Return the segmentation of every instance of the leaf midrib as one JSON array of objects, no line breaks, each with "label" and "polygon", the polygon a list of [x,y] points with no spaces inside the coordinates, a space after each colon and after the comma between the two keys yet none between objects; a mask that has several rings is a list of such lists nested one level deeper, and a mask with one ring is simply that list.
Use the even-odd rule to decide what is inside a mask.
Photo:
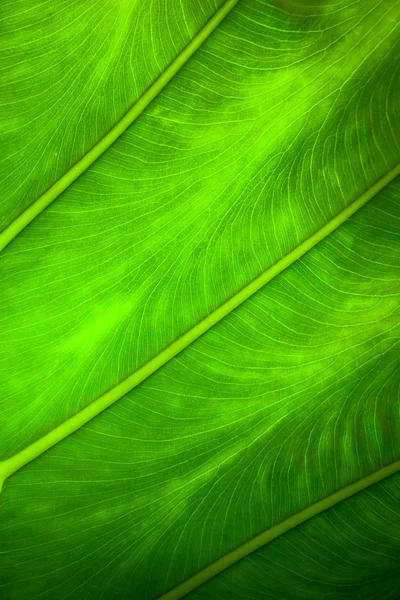
[{"label": "leaf midrib", "polygon": [[0,493],[4,481],[14,473],[62,440],[69,436],[124,396],[163,366],[217,323],[257,292],[269,282],[330,234],[395,178],[400,172],[400,162],[360,196],[324,225],[287,254],[214,310],[201,321],[170,344],[136,371],[60,425],[35,442],[13,456],[0,463]]},{"label": "leaf midrib", "polygon": [[184,49],[153,83],[121,119],[76,163],[45,192],[27,208],[11,223],[0,234],[0,252],[30,223],[46,208],[55,200],[109,148],[143,112],[151,102],[155,99],[195,52],[209,37],[225,17],[240,0],[227,0],[216,12],[199,32]]}]

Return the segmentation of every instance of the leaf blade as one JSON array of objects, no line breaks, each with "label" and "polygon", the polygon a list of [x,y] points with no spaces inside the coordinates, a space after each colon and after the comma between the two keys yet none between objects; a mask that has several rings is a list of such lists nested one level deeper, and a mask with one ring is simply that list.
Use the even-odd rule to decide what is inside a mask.
[{"label": "leaf blade", "polygon": [[[5,459],[54,428],[147,361],[311,235],[399,162],[398,48],[398,7],[388,0],[373,6],[361,0],[336,7],[326,2],[300,7],[297,2],[242,1],[131,129],[8,246],[0,257],[2,330],[9,338],[1,346],[1,456]],[[397,460],[400,427],[398,373],[399,316],[398,271],[399,183],[397,179],[324,240],[109,409],[10,478],[3,491],[0,505],[1,587],[12,596],[114,598],[154,598],[246,541],[317,501]],[[282,536],[270,546],[281,548]]]},{"label": "leaf blade", "polygon": [[17,454],[12,456],[1,464],[3,473],[0,477],[0,492],[5,479],[80,428],[124,396],[160,368],[213,326],[257,292],[270,281],[311,249],[324,238],[329,235],[387,185],[400,173],[400,163],[363,194],[319,230],[244,288],[175,341],[126,379],[88,405],[78,413]]},{"label": "leaf blade", "polygon": [[0,252],[35,218],[44,210],[99,158],[125,131],[140,115],[169,82],[190,57],[214,30],[233,7],[237,4],[238,0],[226,0],[222,6],[185,48],[143,94],[134,105],[93,147],[36,200],[30,205],[0,233]]},{"label": "leaf blade", "polygon": [[[216,600],[228,596],[235,600],[241,600],[244,594],[251,600],[257,600],[261,589],[266,598],[289,597],[295,600],[317,599],[323,596],[343,600],[373,600],[379,596],[389,600],[398,598],[399,584],[397,575],[399,550],[398,519],[399,493],[399,475],[388,478],[311,520],[255,553],[249,559],[237,563],[227,571],[186,596],[187,600],[204,599]],[[290,579],[286,576],[290,569]]]},{"label": "leaf blade", "polygon": [[[0,410],[7,425],[1,447],[3,458],[10,457],[117,384],[301,242],[352,200],[397,162],[398,95],[393,100],[364,154],[355,135],[354,113],[368,134],[371,124],[367,101],[361,105],[361,93],[353,90],[361,75],[364,86],[370,85],[368,99],[382,107],[394,85],[397,68],[391,57],[396,53],[397,37],[389,27],[390,37],[381,34],[398,9],[387,1],[363,15],[364,3],[358,4],[346,21],[341,12],[332,25],[332,16],[320,7],[314,17],[287,16],[263,3],[241,2],[237,6],[137,122],[53,204],[16,238],[0,257],[0,275],[6,286],[1,291],[0,301],[5,310],[1,326],[9,342],[0,349],[3,396],[18,407],[20,421],[7,424],[10,412],[6,401]],[[374,37],[359,36],[358,70],[349,82],[344,78],[355,69],[347,59],[354,40],[364,29]],[[332,158],[333,168],[321,172],[318,160]],[[302,76],[303,86],[288,95],[294,78]],[[316,155],[323,131],[329,140]],[[15,436],[16,429],[26,438],[24,443]],[[347,110],[339,110],[338,103],[347,101]],[[303,168],[304,160],[312,159],[308,170]],[[323,60],[325,48],[330,50],[329,60]],[[321,109],[328,107],[329,120]],[[251,230],[250,240],[242,233]],[[349,177],[348,162],[354,167]],[[205,87],[198,80],[212,83]],[[33,398],[25,397],[28,388]]]},{"label": "leaf blade", "polygon": [[[26,590],[33,599],[45,591],[56,599],[84,592],[95,597],[129,597],[132,589],[144,599],[157,597],[239,545],[326,496],[398,459],[398,432],[400,427],[398,371],[399,323],[398,235],[400,179],[390,185],[333,233],[175,358],[115,405],[13,476],[2,492],[0,538],[8,562],[4,563],[3,589]],[[333,285],[337,290],[334,304],[327,292]],[[16,571],[17,563],[26,565],[24,577]],[[351,249],[343,260],[343,248]]]},{"label": "leaf blade", "polygon": [[178,600],[193,591],[237,562],[242,560],[265,545],[299,525],[345,500],[371,486],[399,472],[400,468],[400,459],[354,483],[317,502],[298,513],[290,517],[235,549],[229,554],[222,557],[175,588],[162,595],[158,600]]}]

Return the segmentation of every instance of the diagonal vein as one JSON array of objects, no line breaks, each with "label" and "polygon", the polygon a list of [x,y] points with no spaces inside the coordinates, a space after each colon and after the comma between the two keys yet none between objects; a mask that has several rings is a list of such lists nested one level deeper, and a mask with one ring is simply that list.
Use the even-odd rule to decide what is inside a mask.
[{"label": "diagonal vein", "polygon": [[158,600],[178,600],[204,583],[220,573],[233,564],[283,534],[311,518],[372,485],[379,482],[400,471],[400,459],[374,472],[359,480],[316,502],[241,545],[211,564],[165,594],[158,598]]},{"label": "diagonal vein", "polygon": [[222,304],[180,337],[166,347],[143,366],[87,406],[41,438],[7,460],[0,463],[0,491],[5,480],[14,473],[87,423],[129,392],[150,376],[236,308],[252,296],[276,276],[283,271],[336,229],[394,179],[400,172],[400,164],[398,164],[343,210],[286,255],[266,270]]},{"label": "diagonal vein", "polygon": [[0,234],[0,251],[4,249],[24,228],[46,208],[101,156],[124,132],[140,115],[165,87],[173,77],[213,32],[228,13],[232,10],[239,0],[227,0],[195,37],[120,120],[115,124],[113,128],[74,165],[4,230]]}]

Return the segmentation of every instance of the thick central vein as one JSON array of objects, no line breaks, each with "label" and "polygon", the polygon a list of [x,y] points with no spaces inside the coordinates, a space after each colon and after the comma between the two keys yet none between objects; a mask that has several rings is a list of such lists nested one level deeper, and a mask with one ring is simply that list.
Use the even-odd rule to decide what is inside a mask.
[{"label": "thick central vein", "polygon": [[131,375],[73,416],[38,440],[5,461],[0,462],[0,491],[5,479],[80,428],[137,386],[240,305],[252,296],[276,276],[283,271],[336,229],[397,176],[400,175],[400,163],[359,197],[312,235],[217,308]]},{"label": "thick central vein", "polygon": [[24,228],[46,208],[101,156],[125,131],[140,115],[165,87],[173,77],[212,33],[224,18],[240,0],[227,0],[196,36],[139,99],[134,105],[110,131],[58,180],[4,230],[0,234],[0,251],[4,249]]}]

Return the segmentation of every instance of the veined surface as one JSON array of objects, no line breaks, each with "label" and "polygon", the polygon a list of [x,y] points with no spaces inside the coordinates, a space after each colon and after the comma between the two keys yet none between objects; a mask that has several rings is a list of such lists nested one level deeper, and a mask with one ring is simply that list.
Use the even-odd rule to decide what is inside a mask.
[{"label": "veined surface", "polygon": [[[14,457],[140,369],[341,214],[366,194],[379,192],[342,225],[169,362],[107,410],[7,480],[0,501],[1,588],[13,600],[36,598],[156,598],[254,537],[344,487],[399,460],[399,294],[400,182],[395,177],[400,160],[399,5],[389,0],[307,4],[292,0],[240,0],[148,107],[117,141],[4,249],[0,256],[0,384],[1,460]],[[3,223],[5,227],[103,137],[224,3],[173,3],[169,12],[157,2],[69,3],[68,15],[62,3],[23,3],[3,6],[3,46],[16,58],[3,86],[4,115]],[[398,564],[399,535],[390,542],[391,520],[385,516],[378,522],[387,547],[376,563],[374,588],[357,579],[352,587],[343,562],[336,579],[324,580],[325,561],[309,576],[315,597],[373,598],[372,593],[400,594],[400,583],[384,576]],[[276,561],[275,541],[249,561],[230,569],[194,594],[222,597],[240,580],[251,598],[252,577],[265,587],[266,599],[289,593],[277,575],[271,588],[263,565]],[[365,501],[376,507],[381,492],[386,514],[399,515],[395,476],[318,517],[324,539],[326,521],[334,529]],[[361,541],[353,551],[362,565],[371,564],[370,544],[363,553]],[[289,555],[295,599],[305,593]],[[302,553],[302,534],[294,530],[286,535]],[[381,191],[372,187],[379,181],[389,184]]]}]

